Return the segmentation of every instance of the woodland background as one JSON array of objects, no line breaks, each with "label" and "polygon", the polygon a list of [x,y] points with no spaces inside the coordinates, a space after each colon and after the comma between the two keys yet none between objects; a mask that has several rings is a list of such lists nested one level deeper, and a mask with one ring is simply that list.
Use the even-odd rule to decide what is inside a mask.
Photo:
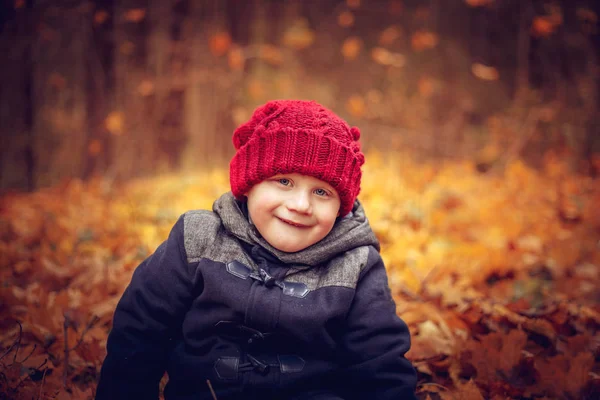
[{"label": "woodland background", "polygon": [[233,152],[229,133],[261,103],[274,98],[316,99],[363,129],[365,147],[389,150],[406,149],[434,159],[482,157],[483,168],[521,154],[537,166],[546,149],[568,150],[574,163],[590,161],[592,153],[600,150],[598,131],[599,64],[598,1],[391,0],[371,1],[180,0],[72,1],[6,1],[1,16],[0,134],[2,138],[0,188],[36,189],[73,177],[85,179],[98,174],[122,179],[176,169],[224,165]]},{"label": "woodland background", "polygon": [[230,134],[258,105],[275,98],[315,99],[360,128],[367,158],[360,198],[379,239],[399,314],[410,327],[414,345],[408,355],[419,372],[418,396],[422,399],[600,398],[600,137],[600,61],[599,2],[592,0],[322,0],[201,0],[15,1],[0,4],[0,298],[0,399],[92,399],[114,308],[134,269],[165,238],[180,213],[193,208],[210,208],[215,198],[228,189],[228,163],[233,151]]}]

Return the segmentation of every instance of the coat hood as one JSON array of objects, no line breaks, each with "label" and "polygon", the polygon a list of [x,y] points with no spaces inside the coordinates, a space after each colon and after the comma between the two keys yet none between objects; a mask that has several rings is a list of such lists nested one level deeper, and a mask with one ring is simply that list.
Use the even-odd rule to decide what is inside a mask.
[{"label": "coat hood", "polygon": [[338,218],[330,233],[320,241],[300,251],[292,253],[283,252],[273,247],[261,237],[257,230],[249,221],[245,204],[235,199],[231,192],[227,192],[213,203],[213,210],[220,218],[226,230],[244,242],[251,244],[257,244],[269,251],[282,262],[288,264],[303,264],[313,266],[323,263],[340,254],[361,246],[373,246],[379,251],[379,243],[369,224],[360,201],[356,200],[351,212],[345,216]]}]

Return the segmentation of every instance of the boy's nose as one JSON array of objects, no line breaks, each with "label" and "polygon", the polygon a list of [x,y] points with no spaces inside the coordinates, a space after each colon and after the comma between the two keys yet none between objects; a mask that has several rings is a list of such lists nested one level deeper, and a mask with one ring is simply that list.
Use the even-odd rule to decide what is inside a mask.
[{"label": "boy's nose", "polygon": [[301,213],[307,214],[311,212],[311,205],[310,198],[308,194],[303,192],[298,192],[293,194],[287,203],[288,209]]}]

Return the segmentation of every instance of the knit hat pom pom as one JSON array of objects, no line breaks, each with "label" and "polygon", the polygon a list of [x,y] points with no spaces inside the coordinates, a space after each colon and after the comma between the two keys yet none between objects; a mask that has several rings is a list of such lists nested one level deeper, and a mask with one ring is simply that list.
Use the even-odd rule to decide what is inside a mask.
[{"label": "knit hat pom pom", "polygon": [[249,122],[242,125],[235,130],[233,136],[233,143],[236,150],[239,150],[250,138],[254,132],[254,125]]},{"label": "knit hat pom pom", "polygon": [[352,135],[354,140],[357,141],[359,140],[361,135],[360,130],[356,127],[351,127],[350,131]]}]

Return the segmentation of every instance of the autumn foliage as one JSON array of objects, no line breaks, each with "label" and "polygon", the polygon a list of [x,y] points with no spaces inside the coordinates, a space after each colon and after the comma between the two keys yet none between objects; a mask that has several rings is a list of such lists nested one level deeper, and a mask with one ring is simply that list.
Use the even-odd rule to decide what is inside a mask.
[{"label": "autumn foliage", "polygon": [[[533,170],[519,160],[510,163],[505,170],[481,175],[470,161],[438,165],[418,164],[402,153],[387,157],[372,152],[367,158],[361,198],[380,241],[398,311],[410,328],[414,344],[408,355],[419,372],[418,396],[422,399],[502,399],[525,398],[593,399],[600,394],[600,299],[598,289],[600,282],[600,186],[597,179],[570,174],[559,158],[548,156],[543,171]],[[29,194],[7,194],[0,199],[0,393],[1,399],[89,399],[93,396],[114,308],[135,267],[165,238],[180,213],[193,208],[210,208],[214,199],[228,189],[227,173],[221,170],[194,175],[170,175],[118,184],[103,179],[85,183],[75,180]]]}]

